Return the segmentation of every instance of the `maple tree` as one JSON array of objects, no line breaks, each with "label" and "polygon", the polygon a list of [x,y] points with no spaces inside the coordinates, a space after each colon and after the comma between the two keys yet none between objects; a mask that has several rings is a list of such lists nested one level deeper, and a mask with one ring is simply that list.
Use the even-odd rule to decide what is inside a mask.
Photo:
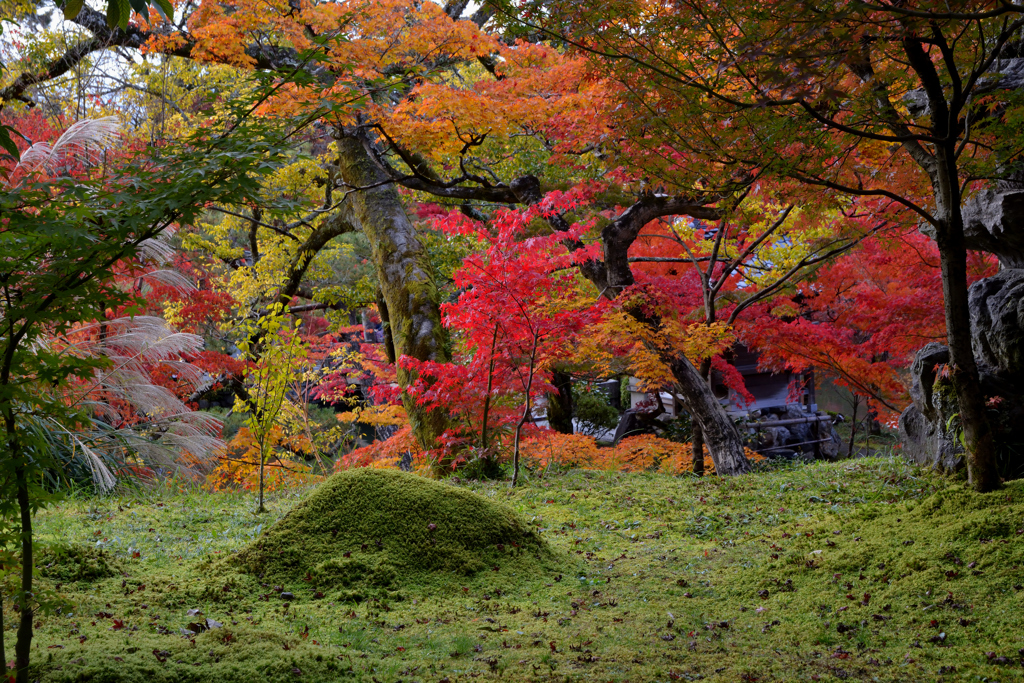
[{"label": "maple tree", "polygon": [[[586,136],[572,137],[553,149],[548,139],[571,133],[597,133],[603,122],[592,115],[595,106],[614,106],[600,85],[589,85],[582,60],[567,60],[552,47],[522,43],[508,44],[480,28],[488,13],[462,20],[463,6],[396,2],[375,4],[371,13],[355,2],[341,6],[319,6],[276,14],[239,6],[229,14],[222,8],[203,4],[190,19],[189,30],[154,31],[146,22],[110,31],[85,7],[75,20],[108,46],[146,46],[147,50],[287,73],[312,59],[315,89],[288,89],[276,106],[290,112],[326,98],[342,104],[371,95],[368,104],[359,109],[332,108],[310,112],[331,122],[337,153],[332,167],[351,207],[334,213],[335,223],[356,225],[369,238],[381,293],[378,306],[392,334],[396,355],[441,362],[448,358],[439,318],[437,289],[429,259],[395,189],[395,184],[440,198],[474,203],[535,204],[543,194],[534,172],[543,163],[552,176],[574,180],[603,172],[597,150],[582,152],[596,163],[562,169],[548,160],[564,163]],[[604,296],[614,296],[630,285],[632,277],[624,268],[627,250],[641,228],[653,218],[688,213],[708,218],[720,215],[711,205],[720,197],[654,196],[635,180],[626,192],[636,202],[603,231],[607,261],[592,259],[579,266]],[[680,356],[675,379],[683,385],[713,447],[721,472],[744,471],[742,445],[738,434],[689,361]],[[430,445],[445,428],[445,415],[406,403],[407,412],[422,443]],[[472,111],[499,111],[509,122],[497,130],[476,130],[475,125],[503,120],[492,116],[463,121]],[[344,8],[359,16],[358,33],[341,19]],[[335,73],[357,63],[355,82],[338,78]],[[308,34],[337,40],[326,53]],[[454,71],[468,78],[469,88],[445,77]],[[28,86],[19,81],[3,94],[16,96]],[[416,379],[400,367],[399,380],[405,386]],[[436,169],[458,168],[462,172],[445,178]],[[488,105],[483,109],[461,106],[471,100]],[[334,236],[321,230],[316,247]],[[459,144],[434,144],[439,134]],[[556,230],[561,230],[562,218],[551,216]],[[273,49],[265,43],[267,36],[278,42]]]},{"label": "maple tree", "polygon": [[939,250],[943,279],[946,330],[971,482],[981,491],[998,487],[993,439],[971,345],[963,203],[987,179],[1011,177],[1020,148],[1018,92],[1000,80],[1001,59],[1009,56],[1024,27],[1024,10],[1018,6],[981,1],[961,3],[954,12],[943,2],[925,2],[914,5],[828,3],[806,13],[801,3],[777,3],[768,8],[744,3],[680,3],[666,12],[650,13],[646,2],[589,3],[585,13],[571,3],[511,3],[504,8],[534,29],[550,31],[593,56],[630,87],[639,109],[649,114],[643,125],[656,136],[737,172],[771,172],[835,197],[870,197],[892,202],[928,226]]},{"label": "maple tree", "polygon": [[[553,363],[570,355],[581,331],[598,319],[601,311],[579,295],[579,284],[571,266],[580,255],[566,253],[561,244],[565,236],[560,234],[522,238],[531,220],[559,209],[557,202],[537,205],[526,211],[498,211],[490,225],[482,226],[459,214],[450,214],[439,221],[441,229],[459,234],[472,233],[487,247],[481,253],[468,256],[460,270],[455,273],[454,284],[461,292],[457,301],[442,305],[443,320],[461,350],[453,363],[426,363],[405,357],[399,363],[415,367],[419,374],[434,380],[428,385],[420,383],[409,392],[420,402],[461,415],[464,429],[480,435],[479,447],[488,456],[488,434],[505,425],[512,427],[512,486],[518,482],[520,447],[524,427],[530,419],[537,395],[549,392],[548,380]],[[508,395],[522,395],[522,406],[517,416],[509,410],[492,409],[492,405]],[[585,224],[569,229],[570,239],[581,234],[589,228]],[[449,443],[455,434],[447,434]]]},{"label": "maple tree", "polygon": [[[768,317],[740,327],[743,338],[762,351],[762,362],[767,368],[804,370],[810,367],[868,401],[868,408],[891,420],[911,402],[903,372],[923,344],[944,339],[946,331],[942,305],[941,274],[937,249],[931,240],[914,229],[903,229],[869,237],[847,255],[819,270],[811,280],[801,284],[790,305],[795,315],[788,318]],[[975,252],[969,255],[970,283],[995,272],[996,266],[991,257]]]}]

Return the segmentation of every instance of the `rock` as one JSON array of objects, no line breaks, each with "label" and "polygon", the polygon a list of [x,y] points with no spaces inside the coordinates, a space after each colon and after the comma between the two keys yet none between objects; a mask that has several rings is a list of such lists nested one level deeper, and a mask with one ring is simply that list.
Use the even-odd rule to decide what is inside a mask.
[{"label": "rock", "polygon": [[822,422],[819,427],[819,438],[828,439],[818,444],[818,453],[820,458],[830,461],[836,461],[840,459],[840,454],[842,443],[839,435],[834,426],[829,422]]},{"label": "rock", "polygon": [[963,451],[955,434],[945,431],[951,417],[958,412],[955,395],[950,384],[938,377],[937,367],[949,362],[949,348],[934,341],[919,350],[911,367],[910,393],[914,403],[902,412],[898,422],[900,438],[905,456],[921,465],[929,465],[941,471],[955,471],[963,465]]},{"label": "rock", "polygon": [[991,376],[988,384],[994,384],[992,393],[1000,394],[1000,388],[1012,391],[1024,388],[1024,268],[1010,268],[975,283],[969,289],[969,302],[972,330],[972,348],[975,357],[982,366],[982,374]]},{"label": "rock", "polygon": [[1024,190],[1016,189],[1000,190],[982,190],[973,195],[963,207],[965,238],[967,249],[985,251],[996,255],[1006,268],[1024,268],[1024,230],[1020,229],[1024,221]]},{"label": "rock", "polygon": [[936,409],[932,401],[933,386],[936,378],[936,366],[949,363],[949,351],[947,346],[934,342],[929,342],[926,346],[919,350],[911,367],[911,377],[910,394],[915,404],[919,407],[919,411],[929,420],[936,420]]},{"label": "rock", "polygon": [[294,600],[294,594],[286,591],[281,593],[279,597],[283,600],[290,601]]},{"label": "rock", "polygon": [[[790,430],[783,426],[779,427],[769,427],[763,428],[760,432],[761,437],[760,442],[764,448],[782,447],[793,438]],[[770,415],[765,418],[765,422],[777,422],[780,418],[776,415]]]},{"label": "rock", "polygon": [[[812,433],[812,426],[810,422],[803,422],[805,423],[794,424],[787,427],[791,434],[788,443],[796,444],[803,443],[814,440]],[[798,406],[790,405],[786,407],[786,412],[782,415],[782,419],[807,419],[813,417],[810,413],[804,411]],[[799,446],[800,449],[809,450],[803,446]],[[813,443],[808,447],[813,450]]]}]

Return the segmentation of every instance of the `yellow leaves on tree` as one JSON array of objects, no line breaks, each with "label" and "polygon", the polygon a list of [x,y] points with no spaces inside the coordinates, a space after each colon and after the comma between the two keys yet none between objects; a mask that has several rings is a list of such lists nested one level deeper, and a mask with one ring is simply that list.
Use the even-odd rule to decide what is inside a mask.
[{"label": "yellow leaves on tree", "polygon": [[697,365],[703,359],[723,352],[734,344],[735,338],[732,328],[723,322],[709,324],[697,323],[686,324],[675,318],[663,318],[657,329],[640,321],[620,307],[611,311],[586,339],[577,356],[577,360],[590,365],[598,376],[609,376],[626,372],[637,378],[642,390],[659,390],[676,382],[666,360],[682,353]]},{"label": "yellow leaves on tree", "polygon": [[[275,425],[267,436],[267,445],[270,451],[264,473],[264,490],[269,491],[310,484],[317,479],[310,467],[293,456],[298,453],[308,452],[312,446],[304,435],[287,435],[281,427]],[[227,453],[216,468],[207,477],[207,483],[214,491],[235,490],[255,491],[259,489],[261,445],[248,428],[242,427],[228,445]]]}]

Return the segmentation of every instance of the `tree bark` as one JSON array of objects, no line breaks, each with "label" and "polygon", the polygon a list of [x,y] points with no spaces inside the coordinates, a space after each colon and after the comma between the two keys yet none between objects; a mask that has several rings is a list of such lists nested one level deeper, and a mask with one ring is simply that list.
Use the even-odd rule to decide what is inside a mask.
[{"label": "tree bark", "polygon": [[671,370],[678,383],[679,392],[686,401],[688,410],[696,423],[694,429],[700,429],[707,444],[718,475],[734,475],[748,472],[750,468],[749,463],[746,459],[742,442],[737,429],[701,374],[685,356],[680,355],[671,362]]},{"label": "tree bark", "polygon": [[[704,458],[703,454],[704,446],[704,436],[703,431],[694,419],[691,423],[692,435],[692,473],[700,478],[704,473]],[[702,363],[700,369],[701,376],[706,377],[710,387],[711,371],[711,363],[710,359],[705,359]],[[708,315],[709,319],[713,317],[714,312],[712,307],[711,311]]]},{"label": "tree bark", "polygon": [[963,235],[962,215],[958,203],[952,213],[952,223],[945,231],[937,231],[943,284],[944,303],[950,361],[951,379],[957,398],[965,445],[969,482],[979,492],[993,491],[1001,485],[996,465],[994,439],[987,415],[978,367],[972,350],[968,295],[967,266]]},{"label": "tree bark", "polygon": [[[22,563],[21,590],[18,596],[20,606],[19,621],[15,646],[16,678],[17,683],[29,683],[29,668],[31,649],[31,642],[33,637],[34,597],[32,592],[33,584],[33,564],[32,512],[24,464],[16,461],[17,500],[20,514]],[[12,456],[19,459],[23,456],[18,450],[12,450]],[[8,428],[13,429],[13,423]]]},{"label": "tree bark", "polygon": [[[365,134],[361,131],[337,130],[335,134],[338,148],[337,163],[340,177],[351,189],[346,201],[355,222],[359,225],[371,244],[373,260],[386,307],[395,354],[398,360],[398,381],[404,389],[417,379],[416,374],[401,366],[401,358],[405,356],[422,361],[445,362],[450,360],[447,337],[440,320],[439,297],[430,260],[406,212],[396,189],[368,152]],[[441,410],[426,410],[406,394],[402,399],[415,436],[423,448],[432,450],[437,444],[437,439],[448,427],[448,416]],[[444,472],[446,463],[438,462],[434,473]]]}]

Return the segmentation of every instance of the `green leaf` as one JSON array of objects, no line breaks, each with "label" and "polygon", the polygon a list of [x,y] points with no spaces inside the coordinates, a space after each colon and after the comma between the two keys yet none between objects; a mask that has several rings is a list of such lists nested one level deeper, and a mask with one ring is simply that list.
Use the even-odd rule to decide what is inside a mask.
[{"label": "green leaf", "polygon": [[120,24],[120,7],[119,3],[123,0],[108,0],[107,13],[107,21],[108,27],[112,28]]},{"label": "green leaf", "polygon": [[173,6],[169,0],[154,0],[156,9],[164,16],[164,18],[169,20],[173,18],[174,14]]},{"label": "green leaf", "polygon": [[65,19],[70,20],[74,19],[80,12],[84,4],[84,0],[67,0],[63,7],[63,11]]},{"label": "green leaf", "polygon": [[119,7],[120,16],[118,24],[121,29],[125,30],[132,13],[129,0],[116,0]]},{"label": "green leaf", "polygon": [[10,135],[10,129],[8,126],[0,125],[0,147],[12,157],[16,160],[20,160],[20,154],[16,145]]},{"label": "green leaf", "polygon": [[130,5],[133,10],[138,13],[146,17],[148,16],[148,7],[147,0],[129,0]]}]

